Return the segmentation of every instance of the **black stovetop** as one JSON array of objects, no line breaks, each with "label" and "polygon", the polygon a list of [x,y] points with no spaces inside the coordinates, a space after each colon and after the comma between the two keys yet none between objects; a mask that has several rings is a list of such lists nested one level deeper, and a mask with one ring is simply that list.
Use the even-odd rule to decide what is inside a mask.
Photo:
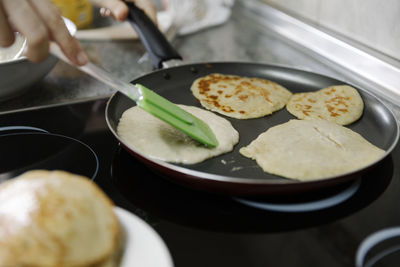
[{"label": "black stovetop", "polygon": [[[245,205],[242,198],[218,195],[193,190],[174,183],[165,178],[157,175],[122,149],[107,127],[104,115],[106,99],[102,99],[79,103],[4,114],[0,116],[0,180],[9,179],[29,169],[62,169],[92,178],[113,200],[119,206],[131,211],[149,223],[161,236],[170,250],[175,266],[247,266],[353,266],[358,246],[368,235],[385,228],[400,225],[399,203],[400,199],[400,180],[398,161],[400,157],[399,147],[395,147],[393,154],[352,184],[348,184],[305,195],[263,198],[263,201],[286,201],[308,201],[336,194],[357,183],[357,191],[346,200],[334,206],[320,210],[304,212],[281,212],[259,209]],[[381,266],[395,266],[400,259],[400,253],[394,253],[378,262]],[[381,245],[381,251],[388,248]],[[243,199],[251,202],[256,199]]]}]

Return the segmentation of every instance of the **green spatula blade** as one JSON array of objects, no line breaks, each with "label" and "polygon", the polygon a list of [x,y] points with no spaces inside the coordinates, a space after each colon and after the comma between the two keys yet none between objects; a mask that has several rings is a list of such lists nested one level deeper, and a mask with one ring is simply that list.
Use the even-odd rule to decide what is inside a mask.
[{"label": "green spatula blade", "polygon": [[214,147],[218,146],[218,141],[209,126],[203,121],[182,109],[178,106],[157,94],[139,83],[135,85],[140,89],[141,93],[140,99],[136,101],[139,107],[183,132],[190,137],[210,147]]}]

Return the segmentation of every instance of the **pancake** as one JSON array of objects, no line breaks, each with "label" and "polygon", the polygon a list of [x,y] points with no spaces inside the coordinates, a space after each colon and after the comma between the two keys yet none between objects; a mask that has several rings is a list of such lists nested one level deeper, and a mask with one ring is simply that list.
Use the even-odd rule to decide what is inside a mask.
[{"label": "pancake", "polygon": [[232,126],[230,122],[223,118],[209,111],[196,107],[190,106],[178,105],[183,109],[207,123],[216,136],[219,143],[218,147],[212,148],[206,147],[170,125],[151,115],[136,106],[125,111],[121,117],[117,128],[117,132],[121,139],[131,148],[140,153],[149,157],[173,163],[194,164],[215,156],[231,151],[239,139],[239,134]]},{"label": "pancake", "polygon": [[193,83],[191,87],[192,94],[200,101],[202,106],[208,109],[233,118],[242,119],[247,119],[263,117],[283,108],[289,100],[291,93],[284,87],[274,82],[264,79],[256,78],[252,78],[214,73],[197,79]]},{"label": "pancake", "polygon": [[28,172],[16,178],[10,180],[0,185],[0,266],[39,266],[43,267],[50,266],[67,267],[80,266],[115,266],[115,264],[105,264],[114,254],[119,245],[120,227],[113,210],[113,204],[105,194],[89,179],[61,171],[45,171],[40,170]]},{"label": "pancake", "polygon": [[363,112],[364,105],[361,97],[355,88],[345,85],[338,85],[325,88],[315,92],[303,93],[294,94],[290,99],[286,107],[288,111],[299,119],[324,119],[342,125],[347,125],[352,123],[359,119]]},{"label": "pancake", "polygon": [[373,163],[384,155],[385,151],[371,144],[356,132],[332,122],[321,120],[291,120],[288,122],[272,127],[265,132],[261,134],[247,146],[240,149],[240,153],[245,156],[255,160],[260,167],[266,172],[288,178],[303,181],[315,180],[339,175],[359,169]]}]

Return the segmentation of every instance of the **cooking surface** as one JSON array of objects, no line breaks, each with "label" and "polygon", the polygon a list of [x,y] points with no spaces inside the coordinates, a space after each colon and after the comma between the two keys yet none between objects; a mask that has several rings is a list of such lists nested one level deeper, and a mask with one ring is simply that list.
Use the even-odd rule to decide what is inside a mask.
[{"label": "cooking surface", "polygon": [[[335,178],[301,183],[264,172],[255,161],[240,155],[239,149],[250,144],[259,135],[271,127],[287,122],[296,118],[284,108],[271,115],[253,119],[243,120],[225,117],[240,134],[239,141],[232,152],[223,154],[203,162],[191,165],[167,164],[161,164],[151,159],[141,160],[181,183],[194,185],[204,188],[211,192],[223,192],[235,194],[284,194],[324,187],[357,178],[357,171],[352,175],[346,174],[334,176]],[[220,73],[262,78],[271,80],[283,86],[293,93],[298,93],[308,91],[312,92],[331,85],[343,84],[343,82],[324,76],[299,70],[261,64],[229,62],[212,62],[203,64],[191,64],[157,71],[141,77],[133,81],[153,89],[159,94],[175,103],[194,106],[202,107],[189,89],[195,79],[213,73]],[[365,106],[363,114],[361,118],[347,127],[360,134],[368,141],[386,151],[390,151],[397,140],[398,132],[396,120],[390,111],[378,100],[366,92],[359,90]],[[125,110],[135,105],[128,97],[118,93],[111,98],[107,111],[107,117],[111,127],[117,137],[117,123]],[[133,149],[135,156],[138,152]],[[122,144],[128,145],[122,140]]]},{"label": "cooking surface", "polygon": [[[89,176],[94,175],[94,179],[118,205],[131,211],[145,220],[162,236],[170,251],[177,267],[182,266],[352,266],[358,245],[368,235],[383,228],[398,225],[400,221],[398,210],[398,202],[400,198],[399,168],[392,162],[398,162],[400,155],[398,146],[389,158],[361,178],[358,190],[345,201],[329,208],[311,212],[290,213],[261,210],[246,206],[234,198],[208,194],[179,186],[155,174],[123,150],[107,128],[104,117],[106,99],[76,104],[10,114],[0,116],[0,143],[3,147],[7,143],[7,150],[2,149],[1,158],[2,166],[9,166],[8,160],[15,165],[1,170],[0,179],[6,179],[30,168],[61,168]],[[305,195],[295,195],[283,198],[276,197],[249,199],[254,202],[283,203],[309,202],[325,198],[345,190],[351,183],[340,187]],[[22,141],[28,135],[47,135],[43,130],[50,132],[49,139],[44,138],[29,150]],[[38,155],[37,159],[23,165],[22,169],[11,156],[13,149],[18,152],[22,161],[27,156]],[[384,259],[388,266],[399,260],[400,255]],[[51,139],[56,149],[37,152],[48,145]],[[66,136],[80,141],[65,142],[66,137],[59,136]],[[94,151],[98,159],[98,165],[90,149]],[[16,138],[14,144],[10,140],[10,136]],[[17,134],[24,138],[17,141]],[[65,120],[72,122],[64,125]]]}]

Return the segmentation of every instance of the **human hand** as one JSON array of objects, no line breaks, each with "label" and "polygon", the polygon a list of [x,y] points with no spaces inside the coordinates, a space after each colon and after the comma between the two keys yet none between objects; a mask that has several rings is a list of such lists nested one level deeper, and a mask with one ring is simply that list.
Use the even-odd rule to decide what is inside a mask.
[{"label": "human hand", "polygon": [[[90,0],[92,4],[101,7],[100,13],[104,16],[111,16],[116,20],[121,21],[125,20],[128,14],[128,8],[122,1],[108,0]],[[152,0],[127,0],[128,2],[132,2],[138,7],[142,9],[150,18],[153,22],[157,23],[156,11],[155,7],[151,1]]]},{"label": "human hand", "polygon": [[[10,46],[14,41],[14,30],[19,32],[27,39],[27,46],[24,54],[31,62],[39,62],[47,58],[49,51],[49,44],[52,40],[57,43],[67,58],[76,65],[84,65],[88,62],[88,58],[77,40],[71,36],[63,21],[59,10],[52,4],[50,0],[0,0],[0,46]],[[118,20],[124,20],[128,13],[128,7],[120,0],[91,0],[93,4],[104,7],[103,11],[104,15],[110,15]],[[150,0],[130,0],[143,9],[149,16],[155,19],[155,9]]]},{"label": "human hand", "polygon": [[54,41],[59,45],[65,55],[74,63],[78,65],[82,65],[87,63],[87,58],[77,40],[70,35],[63,21],[60,13],[56,7],[48,0],[0,0],[0,46],[10,46],[14,41],[14,30],[20,32],[26,39],[27,46],[24,54],[31,62],[38,62],[47,58],[49,50],[49,42]]}]

